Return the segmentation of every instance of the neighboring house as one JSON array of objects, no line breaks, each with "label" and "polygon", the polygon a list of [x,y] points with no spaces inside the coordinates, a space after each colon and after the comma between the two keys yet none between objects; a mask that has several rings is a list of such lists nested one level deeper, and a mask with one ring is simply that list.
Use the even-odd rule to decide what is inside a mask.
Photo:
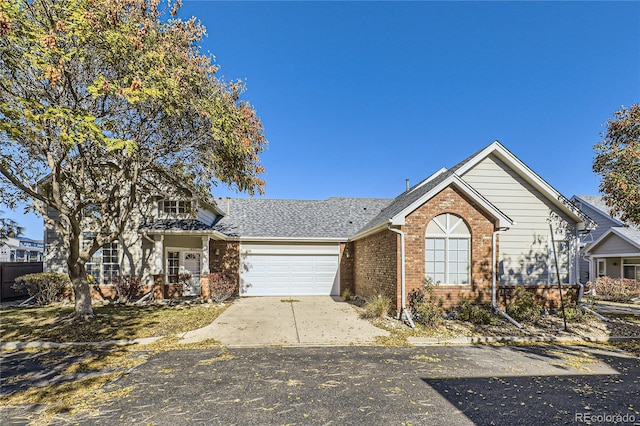
[{"label": "neighboring house", "polygon": [[[330,198],[325,200],[220,199],[215,203],[197,206],[187,200],[157,200],[119,241],[104,248],[91,267],[98,282],[105,284],[113,274],[122,272],[140,274],[148,285],[153,279],[173,293],[178,274],[186,271],[196,278],[186,293],[207,295],[206,277],[211,272],[224,272],[235,278],[240,296],[261,296],[339,295],[346,289],[365,298],[381,293],[392,297],[400,309],[403,286],[406,295],[430,277],[436,285],[435,291],[446,307],[455,304],[465,297],[482,303],[491,300],[492,277],[501,289],[525,285],[554,301],[557,297],[557,276],[569,287],[576,284],[579,273],[579,243],[581,235],[594,227],[591,220],[497,141],[449,169],[442,169],[393,199]],[[50,228],[47,232],[47,247],[51,249],[47,269],[64,270],[59,242]],[[559,260],[557,274],[554,266],[551,228]]]},{"label": "neighboring house", "polygon": [[24,237],[9,237],[4,240],[0,246],[0,262],[39,262],[43,260],[44,244],[42,240],[35,240]]},{"label": "neighboring house", "polygon": [[582,269],[585,273],[580,276],[582,282],[592,281],[599,277],[640,279],[640,229],[625,223],[619,219],[610,215],[609,210],[601,196],[575,196],[571,198],[573,203],[596,222],[598,226],[591,234],[583,249]]}]

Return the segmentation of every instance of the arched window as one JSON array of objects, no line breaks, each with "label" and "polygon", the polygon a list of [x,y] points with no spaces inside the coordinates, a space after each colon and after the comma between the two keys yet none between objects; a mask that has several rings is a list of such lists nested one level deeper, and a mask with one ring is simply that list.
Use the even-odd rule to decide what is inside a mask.
[{"label": "arched window", "polygon": [[447,284],[470,284],[470,254],[471,248],[470,241],[471,231],[461,217],[448,213],[437,216],[428,223],[426,231],[425,264],[426,276],[432,278],[434,283]]}]

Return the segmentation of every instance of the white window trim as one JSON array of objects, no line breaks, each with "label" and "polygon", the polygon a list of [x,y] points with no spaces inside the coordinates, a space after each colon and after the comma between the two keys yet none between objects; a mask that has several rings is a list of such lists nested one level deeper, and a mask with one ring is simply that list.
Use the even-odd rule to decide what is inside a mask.
[{"label": "white window trim", "polygon": [[[159,217],[175,218],[182,218],[191,216],[194,210],[193,202],[189,200],[163,199],[157,202],[157,209]],[[174,211],[167,211],[167,206],[174,203],[174,206],[168,208],[168,210],[176,210]],[[180,211],[182,205],[184,211]]]},{"label": "white window trim", "polygon": [[[441,282],[437,285],[452,286],[468,286],[472,284],[472,278],[471,274],[472,264],[471,260],[472,254],[471,231],[462,217],[452,213],[443,213],[431,219],[427,224],[433,222],[442,230],[442,234],[425,233],[425,252],[424,256],[425,272],[425,276],[430,277],[426,272],[426,266],[427,262],[426,257],[426,240],[430,238],[435,239],[440,239],[444,240],[445,244],[444,250],[445,254],[444,267],[445,282]],[[449,243],[450,239],[464,239],[468,242],[467,273],[467,283],[449,283]],[[456,230],[462,224],[469,232],[464,234],[456,233],[446,233]],[[446,223],[445,227],[435,219],[441,215],[446,215]],[[455,223],[451,223],[451,217],[458,219]]]},{"label": "white window trim", "polygon": [[170,285],[169,278],[169,252],[176,252],[179,254],[178,257],[179,264],[178,266],[179,274],[188,273],[184,266],[185,260],[185,256],[191,253],[200,255],[200,275],[202,275],[204,265],[203,264],[205,257],[201,249],[185,247],[165,247],[164,254],[164,267],[166,272],[165,277],[165,283]]},{"label": "white window trim", "polygon": [[[105,282],[104,265],[117,265],[118,275],[122,274],[122,264],[123,256],[122,245],[119,240],[116,240],[106,244],[105,245],[117,244],[116,262],[104,262],[103,246],[100,247],[97,252],[93,254],[92,258],[85,264],[85,270],[89,273],[87,265],[96,265],[98,272],[98,276],[92,275],[95,285],[103,285],[110,286],[114,284],[111,282]],[[81,234],[81,247],[84,248],[85,238],[85,234],[95,234],[95,232],[86,232]],[[99,254],[100,259],[99,262],[92,262],[93,258]]]},{"label": "white window trim", "polygon": [[636,276],[635,280],[638,281],[640,278],[640,259],[639,259],[622,258],[621,265],[622,269],[621,272],[621,276],[624,277],[624,268],[627,266],[631,266],[635,267],[635,276]]},{"label": "white window trim", "polygon": [[[570,240],[563,236],[554,236],[555,245],[560,245],[561,243],[565,243],[567,248],[567,260],[566,281],[564,281],[560,284],[570,284],[572,275],[571,249]],[[548,254],[547,258],[548,260],[547,271],[548,269],[547,280],[548,285],[558,285],[555,281],[556,277],[554,251],[553,247],[551,245],[553,241],[549,237]],[[561,252],[557,252],[558,261],[561,262]],[[561,269],[560,274],[564,273]]]},{"label": "white window trim", "polygon": [[[606,258],[602,258],[604,259],[597,259],[596,273],[596,277],[598,277],[598,278],[607,276],[606,267],[607,261],[606,263]],[[602,269],[601,267],[602,264]]]}]

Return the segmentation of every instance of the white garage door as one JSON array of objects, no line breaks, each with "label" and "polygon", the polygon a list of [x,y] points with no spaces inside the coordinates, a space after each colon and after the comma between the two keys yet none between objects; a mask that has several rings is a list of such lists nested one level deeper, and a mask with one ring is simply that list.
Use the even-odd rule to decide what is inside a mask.
[{"label": "white garage door", "polygon": [[302,245],[280,244],[241,244],[241,294],[245,296],[339,295],[339,262],[338,258],[339,248],[337,244],[326,245],[308,244]]}]

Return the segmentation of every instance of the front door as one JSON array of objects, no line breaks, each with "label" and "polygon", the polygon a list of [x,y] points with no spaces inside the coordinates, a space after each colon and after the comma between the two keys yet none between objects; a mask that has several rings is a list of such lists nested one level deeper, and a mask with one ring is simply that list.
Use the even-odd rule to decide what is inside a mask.
[{"label": "front door", "polygon": [[191,275],[191,279],[189,283],[185,284],[183,291],[184,296],[196,296],[201,294],[200,282],[201,266],[201,253],[195,252],[183,252],[183,267],[185,271]]}]

